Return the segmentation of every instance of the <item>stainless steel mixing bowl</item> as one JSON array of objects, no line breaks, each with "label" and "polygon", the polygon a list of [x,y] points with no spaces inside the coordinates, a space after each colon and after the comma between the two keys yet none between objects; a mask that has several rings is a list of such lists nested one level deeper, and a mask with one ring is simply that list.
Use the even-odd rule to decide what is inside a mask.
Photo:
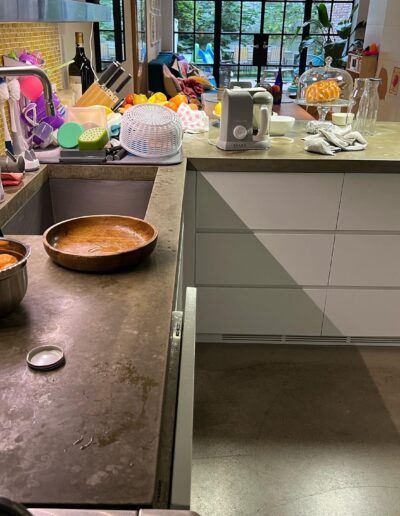
[{"label": "stainless steel mixing bowl", "polygon": [[30,246],[26,245],[19,241],[7,238],[0,238],[0,253],[7,253],[16,257],[18,262],[10,266],[0,270],[0,317],[4,316],[19,306],[26,293],[28,281],[26,264],[31,252]]}]

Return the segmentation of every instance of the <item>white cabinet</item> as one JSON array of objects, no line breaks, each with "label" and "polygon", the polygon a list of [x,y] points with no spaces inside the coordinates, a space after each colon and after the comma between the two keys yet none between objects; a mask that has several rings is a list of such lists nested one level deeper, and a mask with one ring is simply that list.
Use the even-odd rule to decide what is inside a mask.
[{"label": "white cabinet", "polygon": [[202,172],[196,176],[193,224],[196,228],[195,243],[196,250],[192,276],[198,288],[198,332],[202,334],[269,335],[340,336],[400,337],[400,174],[286,173],[240,173]]},{"label": "white cabinet", "polygon": [[259,229],[286,230],[334,230],[336,226],[343,178],[343,173],[234,173],[204,172],[198,174],[197,189],[196,224],[198,229],[227,230],[255,230]]},{"label": "white cabinet", "polygon": [[340,210],[338,224],[338,230],[367,231],[400,231],[400,174],[386,174],[382,173],[370,174],[363,174],[346,174],[345,176]]},{"label": "white cabinet", "polygon": [[292,286],[312,286],[327,285],[334,237],[332,234],[271,234],[265,233],[243,234],[199,233],[196,237],[196,285]]},{"label": "white cabinet", "polygon": [[198,294],[197,328],[199,333],[258,335],[320,335],[321,331],[326,293],[326,289],[305,289],[243,288],[233,288],[201,287],[197,289]]},{"label": "white cabinet", "polygon": [[400,287],[400,235],[352,234],[339,234],[336,236],[329,285],[334,286],[375,287]]},{"label": "white cabinet", "polygon": [[400,290],[336,289],[328,289],[324,318],[322,335],[363,336],[373,337],[378,336],[400,336]]}]

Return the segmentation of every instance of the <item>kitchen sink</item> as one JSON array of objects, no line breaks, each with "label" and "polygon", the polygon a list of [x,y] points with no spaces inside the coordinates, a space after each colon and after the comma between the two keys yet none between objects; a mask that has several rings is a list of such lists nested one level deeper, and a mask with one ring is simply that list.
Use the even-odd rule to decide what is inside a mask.
[{"label": "kitchen sink", "polygon": [[154,181],[120,180],[106,180],[70,179],[50,178],[32,198],[2,226],[4,235],[40,235],[50,226],[63,220],[81,216],[105,214],[134,216],[140,218],[144,218],[153,187]]}]

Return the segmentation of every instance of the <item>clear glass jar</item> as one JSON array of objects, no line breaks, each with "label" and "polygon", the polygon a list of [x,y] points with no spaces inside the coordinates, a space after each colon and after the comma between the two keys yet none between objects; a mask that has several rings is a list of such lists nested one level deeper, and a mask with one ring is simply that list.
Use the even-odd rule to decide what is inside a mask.
[{"label": "clear glass jar", "polygon": [[357,114],[354,126],[355,129],[365,135],[373,135],[375,131],[379,105],[379,98],[378,89],[382,79],[369,78],[371,79],[367,79],[363,93],[361,97]]}]

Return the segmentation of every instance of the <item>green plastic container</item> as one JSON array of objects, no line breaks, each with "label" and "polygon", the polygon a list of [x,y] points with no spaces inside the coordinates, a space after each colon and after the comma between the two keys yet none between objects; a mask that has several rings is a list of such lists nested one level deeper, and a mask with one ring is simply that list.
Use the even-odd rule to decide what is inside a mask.
[{"label": "green plastic container", "polygon": [[108,141],[108,134],[106,129],[98,127],[88,129],[81,134],[79,138],[78,144],[80,150],[100,150],[104,148]]}]

